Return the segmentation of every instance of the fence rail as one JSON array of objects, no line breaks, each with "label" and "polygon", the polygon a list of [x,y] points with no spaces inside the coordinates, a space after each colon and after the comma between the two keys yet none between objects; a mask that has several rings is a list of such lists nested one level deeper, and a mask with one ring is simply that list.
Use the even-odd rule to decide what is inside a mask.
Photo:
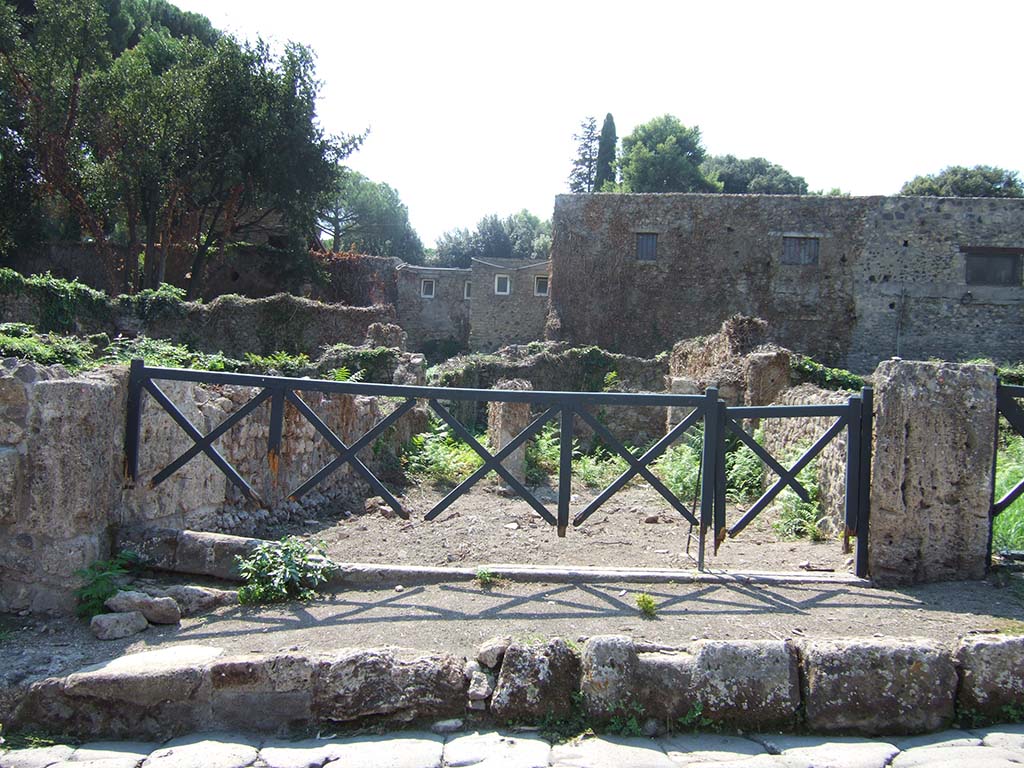
[{"label": "fence rail", "polygon": [[[350,465],[401,518],[410,517],[401,502],[357,455],[421,401],[484,461],[481,467],[460,483],[426,513],[425,520],[433,520],[492,470],[562,537],[569,525],[580,526],[604,503],[638,475],[650,484],[681,517],[699,529],[698,567],[703,569],[706,536],[711,531],[716,550],[726,536],[735,537],[788,486],[806,501],[808,493],[796,477],[844,428],[847,433],[847,488],[845,518],[847,533],[858,536],[857,573],[865,576],[868,515],[866,474],[870,458],[870,389],[842,404],[782,406],[728,407],[718,398],[718,389],[710,387],[703,395],[462,389],[334,381],[151,367],[136,359],[131,363],[126,436],[126,476],[133,484],[138,476],[142,406],[147,393],[182,429],[194,444],[153,476],[150,485],[157,486],[198,455],[206,455],[249,500],[263,504],[257,492],[216,448],[214,442],[268,401],[271,413],[266,456],[271,473],[276,477],[282,441],[285,403],[290,404],[320,434],[336,455],[289,493],[288,498],[299,499],[344,465]],[[598,435],[610,452],[624,459],[627,468],[570,520],[573,436],[577,417]],[[161,380],[252,387],[256,394],[208,434],[203,434],[159,387]],[[557,506],[550,510],[501,463],[551,422],[557,421],[560,436]],[[454,401],[525,403],[543,411],[508,443],[493,454],[443,404]],[[726,529],[726,437],[730,433],[749,447],[779,478],[731,528]],[[301,396],[305,392],[397,398],[399,405],[353,442],[347,443],[334,432]],[[639,457],[590,412],[593,407],[614,406],[666,406],[690,412]],[[836,422],[790,467],[785,467],[743,430],[742,419],[836,417]],[[699,510],[690,508],[652,471],[651,465],[691,428],[703,426]]]}]

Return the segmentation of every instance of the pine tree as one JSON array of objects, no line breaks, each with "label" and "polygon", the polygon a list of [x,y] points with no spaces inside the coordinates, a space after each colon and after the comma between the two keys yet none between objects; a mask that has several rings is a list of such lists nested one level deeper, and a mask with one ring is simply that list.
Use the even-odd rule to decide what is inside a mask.
[{"label": "pine tree", "polygon": [[572,193],[592,193],[595,189],[595,176],[598,152],[598,137],[595,117],[587,117],[581,123],[581,132],[572,136],[577,144],[577,154],[572,164],[572,169],[568,179],[569,188]]},{"label": "pine tree", "polygon": [[606,182],[615,182],[615,167],[617,138],[613,115],[609,112],[605,117],[600,136],[598,146],[594,184],[594,191],[601,191]]}]

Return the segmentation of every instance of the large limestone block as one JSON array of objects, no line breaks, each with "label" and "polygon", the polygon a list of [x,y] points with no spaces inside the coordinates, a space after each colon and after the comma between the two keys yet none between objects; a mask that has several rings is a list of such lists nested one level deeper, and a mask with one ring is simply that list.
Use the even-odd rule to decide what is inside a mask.
[{"label": "large limestone block", "polygon": [[869,540],[869,567],[871,578],[879,584],[902,584],[983,578],[989,545],[992,466],[996,424],[996,378],[993,366],[903,361],[896,359],[880,363],[875,373],[875,443],[872,463],[871,516]]},{"label": "large limestone block", "polygon": [[121,590],[105,601],[105,606],[108,610],[116,612],[138,612],[149,622],[155,624],[178,624],[181,619],[181,612],[177,603],[171,597],[153,597],[143,592],[128,590]]},{"label": "large limestone block", "polygon": [[938,644],[929,640],[820,640],[806,642],[800,650],[804,672],[804,701],[808,730],[824,733],[855,732],[867,735],[913,733],[937,730],[948,726],[952,720],[957,674],[950,654]]},{"label": "large limestone block", "polygon": [[251,729],[273,731],[284,725],[295,728],[309,722],[312,715],[312,690],[313,664],[309,658],[298,654],[281,653],[257,656],[235,656],[218,659],[211,666],[213,720],[221,727]]},{"label": "large limestone block", "polygon": [[531,645],[515,641],[511,643],[505,652],[494,693],[491,700],[491,712],[498,718],[509,720],[534,720],[552,714],[563,715],[571,710],[572,696],[579,690],[581,675],[580,656],[560,638],[556,638],[543,645]]},{"label": "large limestone block", "polygon": [[173,571],[183,573],[212,576],[219,579],[240,581],[236,558],[248,556],[262,541],[257,539],[214,533],[194,531],[181,531],[178,536]]},{"label": "large limestone block", "polygon": [[390,648],[375,649],[343,649],[332,657],[319,659],[316,663],[313,675],[313,715],[321,720],[348,721],[371,716],[387,716],[406,721],[421,717],[450,716],[460,714],[465,707],[467,683],[464,674],[464,659],[444,654],[422,655]]},{"label": "large limestone block", "polygon": [[147,629],[149,625],[143,614],[135,609],[131,611],[101,614],[92,617],[90,624],[90,629],[99,640],[113,640],[125,638],[139,633]]},{"label": "large limestone block", "polygon": [[963,715],[981,716],[989,720],[1011,719],[1009,709],[1018,708],[1024,697],[1024,637],[990,636],[968,638],[962,641],[954,656],[961,675],[961,682],[958,693],[958,710]]},{"label": "large limestone block", "polygon": [[583,695],[584,706],[591,717],[603,718],[619,713],[633,701],[635,682],[639,662],[637,652],[631,637],[618,635],[593,636],[585,643],[582,654],[582,675],[580,689]]}]

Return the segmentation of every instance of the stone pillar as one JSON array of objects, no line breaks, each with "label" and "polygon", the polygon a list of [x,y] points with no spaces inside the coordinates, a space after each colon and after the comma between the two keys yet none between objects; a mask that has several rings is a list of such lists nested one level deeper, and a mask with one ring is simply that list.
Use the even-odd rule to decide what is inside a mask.
[{"label": "stone pillar", "polygon": [[[505,446],[530,423],[530,405],[526,403],[511,403],[490,401],[488,405],[488,439],[492,452],[497,452]],[[502,462],[504,467],[521,482],[525,481],[525,444],[523,444]],[[516,379],[510,380],[503,379],[497,382],[493,389],[506,390],[532,390],[532,385],[529,381]]]},{"label": "stone pillar", "polygon": [[996,423],[996,378],[993,366],[907,361],[898,358],[880,363],[874,375],[875,437],[872,465],[869,572],[876,584],[892,585],[985,577],[991,525],[989,516]]},{"label": "stone pillar", "polygon": [[[668,390],[670,394],[698,395],[703,394],[695,380],[689,378],[672,376],[667,378]],[[692,413],[693,408],[672,406],[667,409],[666,426],[666,433]]]}]

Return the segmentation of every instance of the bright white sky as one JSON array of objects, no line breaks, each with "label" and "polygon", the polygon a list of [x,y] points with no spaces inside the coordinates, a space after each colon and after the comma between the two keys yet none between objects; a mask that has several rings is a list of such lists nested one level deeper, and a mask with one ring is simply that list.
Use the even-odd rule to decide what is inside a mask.
[{"label": "bright white sky", "polygon": [[995,165],[1018,171],[1024,170],[1024,101],[1021,97],[1020,29],[1024,28],[1024,3],[1014,0],[912,2],[900,0],[701,2],[573,0],[359,0],[173,0],[179,7],[207,15],[215,26],[242,38],[300,42],[314,49],[323,86],[319,111],[323,127],[330,133],[371,130],[365,145],[348,162],[351,167],[398,190],[425,245],[454,227],[472,228],[482,215],[527,209],[549,219],[555,195],[564,191],[581,119],[613,113],[620,139],[637,125],[665,112],[701,129],[707,153],[762,156],[807,179],[812,190],[837,187],[857,195],[896,193],[905,180],[952,165]]}]

